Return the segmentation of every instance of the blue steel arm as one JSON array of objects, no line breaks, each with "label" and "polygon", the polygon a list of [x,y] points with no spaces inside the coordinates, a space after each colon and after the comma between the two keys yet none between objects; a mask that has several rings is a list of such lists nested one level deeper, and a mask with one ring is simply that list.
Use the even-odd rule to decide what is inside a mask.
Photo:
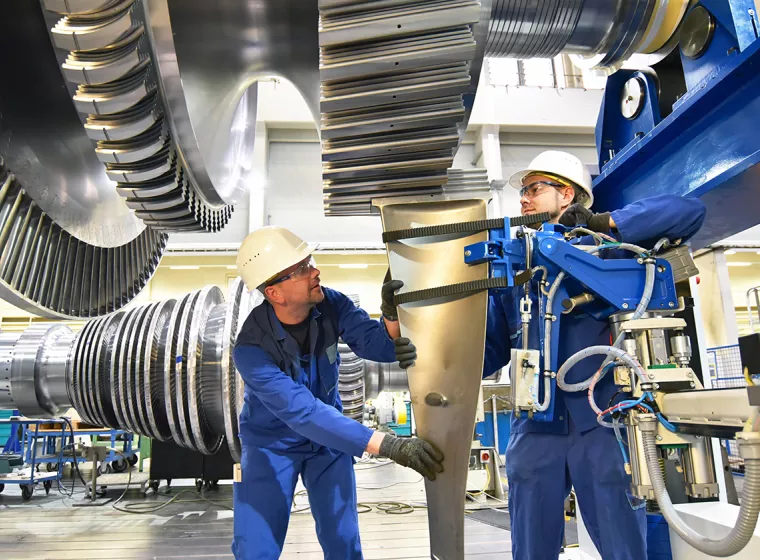
[{"label": "blue steel arm", "polygon": [[[641,299],[645,283],[645,267],[635,259],[602,259],[556,237],[540,233],[537,236],[536,263],[554,265],[584,286],[587,290],[605,300],[618,311],[633,310]],[[678,302],[671,267],[667,261],[658,259],[653,293],[648,309],[659,309],[663,310],[675,307]]]}]

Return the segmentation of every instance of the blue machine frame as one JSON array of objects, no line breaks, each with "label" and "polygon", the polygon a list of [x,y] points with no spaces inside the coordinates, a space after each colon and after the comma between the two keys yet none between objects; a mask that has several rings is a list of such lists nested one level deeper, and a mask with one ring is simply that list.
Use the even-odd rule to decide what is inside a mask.
[{"label": "blue machine frame", "polygon": [[[509,287],[491,289],[490,294],[497,295],[511,289],[528,278],[518,279],[520,272],[527,268],[527,253],[530,246],[530,267],[544,266],[548,272],[546,280],[552,284],[561,271],[567,275],[557,290],[550,313],[557,318],[563,311],[562,301],[588,291],[598,298],[583,310],[596,318],[606,318],[614,313],[635,310],[644,290],[646,271],[640,256],[635,258],[621,258],[616,254],[607,259],[591,254],[577,246],[581,239],[566,240],[565,235],[569,230],[562,225],[544,224],[542,230],[527,234],[519,233],[517,238],[512,238],[509,218],[505,218],[503,228],[489,230],[489,240],[464,247],[464,262],[470,265],[489,263],[491,278],[505,278]],[[655,259],[655,282],[648,310],[676,309],[678,300],[671,264],[663,259]],[[554,396],[556,389],[556,379],[551,375],[551,398],[548,410],[541,412],[534,412],[532,418],[538,421],[552,421],[554,412]],[[551,339],[551,373],[556,373],[558,364],[559,324],[555,322]],[[544,318],[540,317],[538,323],[541,334],[540,340],[544,340]],[[620,251],[613,245],[601,252]],[[547,349],[541,348],[541,358]],[[531,242],[526,241],[529,234]],[[522,415],[528,413],[515,411]]]},{"label": "blue machine frame", "polygon": [[[700,198],[708,207],[705,225],[692,241],[693,247],[700,248],[760,223],[760,104],[760,43],[757,39],[760,25],[753,0],[701,0],[689,9],[703,6],[713,16],[714,32],[705,52],[693,60],[681,54],[687,92],[675,102],[672,113],[663,119],[660,115],[657,78],[651,72],[619,71],[609,77],[597,125],[596,138],[601,173],[594,183],[595,207],[599,210],[615,209],[649,196],[667,193]],[[641,78],[645,92],[644,108],[632,119],[626,119],[621,112],[621,91],[630,78]]]}]

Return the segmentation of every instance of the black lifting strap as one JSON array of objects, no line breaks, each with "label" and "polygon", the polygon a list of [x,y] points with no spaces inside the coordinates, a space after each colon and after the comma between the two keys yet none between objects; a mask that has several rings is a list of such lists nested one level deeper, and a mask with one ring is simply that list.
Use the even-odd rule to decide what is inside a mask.
[{"label": "black lifting strap", "polygon": [[443,297],[473,293],[494,288],[504,288],[508,287],[507,278],[499,277],[460,283],[398,294],[394,298],[395,304],[398,305],[433,299]]},{"label": "black lifting strap", "polygon": [[[400,230],[388,231],[383,234],[383,243],[408,239],[462,233],[477,233],[493,229],[502,229],[505,224],[505,218],[454,223]],[[395,295],[394,302],[398,305],[443,297],[474,293],[495,288],[508,288],[507,279],[502,277],[467,282],[414,291]],[[551,220],[551,215],[547,212],[510,218],[510,226],[514,227],[539,225]],[[517,285],[529,279],[529,274],[527,278],[520,278]]]},{"label": "black lifting strap", "polygon": [[[442,235],[465,233],[477,233],[494,229],[502,229],[505,224],[504,218],[492,219],[453,223],[384,232],[382,238],[384,243],[409,239]],[[510,218],[510,227],[537,225],[551,220],[551,215],[547,212]]]}]

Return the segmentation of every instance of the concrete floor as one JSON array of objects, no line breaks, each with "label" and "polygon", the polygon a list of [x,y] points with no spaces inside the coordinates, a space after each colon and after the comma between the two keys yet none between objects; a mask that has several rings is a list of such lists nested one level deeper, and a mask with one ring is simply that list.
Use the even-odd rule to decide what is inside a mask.
[{"label": "concrete floor", "polygon": [[[54,487],[48,497],[40,485],[29,503],[23,503],[17,486],[8,486],[0,496],[0,559],[57,559],[231,558],[232,511],[222,506],[231,507],[232,490],[230,485],[221,485],[218,491],[204,491],[203,495],[220,505],[205,502],[189,491],[179,498],[184,501],[172,504],[154,513],[137,515],[118,511],[109,504],[98,507],[73,507],[73,503],[84,496],[79,486],[73,499],[61,497]],[[365,559],[409,559],[430,557],[426,508],[417,508],[407,515],[394,515],[378,511],[375,506],[380,501],[397,501],[424,506],[425,497],[422,479],[412,471],[393,465],[374,465],[360,464],[356,467],[359,502],[371,504],[373,510],[359,516]],[[510,560],[510,532],[466,518],[466,558]],[[313,520],[308,510],[292,515],[283,558],[308,560],[324,558],[315,535]],[[182,485],[194,491],[193,481],[172,481],[172,494],[155,496],[149,491],[146,499],[138,492],[131,492],[122,503],[160,504],[178,493]],[[295,510],[303,510],[307,504],[306,496],[297,496]],[[108,496],[120,497],[121,489],[111,488]],[[71,483],[70,479],[64,483],[69,490]]]}]

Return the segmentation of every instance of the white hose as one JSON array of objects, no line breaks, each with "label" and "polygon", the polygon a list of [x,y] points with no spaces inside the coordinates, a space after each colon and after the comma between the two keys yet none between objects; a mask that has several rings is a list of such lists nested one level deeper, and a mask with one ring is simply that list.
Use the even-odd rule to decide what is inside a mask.
[{"label": "white hose", "polygon": [[647,468],[658,505],[670,528],[689,545],[707,555],[718,557],[728,557],[736,554],[744,548],[753,535],[760,511],[760,458],[745,458],[745,475],[738,518],[736,524],[726,536],[720,539],[712,539],[696,532],[686,524],[674,507],[666,488],[662,471],[659,464],[659,456],[655,438],[656,432],[642,429],[642,439]]},{"label": "white hose", "polygon": [[547,297],[547,304],[545,318],[544,353],[544,367],[543,371],[544,377],[544,399],[542,403],[536,406],[537,411],[542,412],[548,409],[551,402],[551,377],[545,374],[551,371],[551,356],[552,352],[551,345],[551,339],[553,323],[553,301],[561,283],[566,276],[565,272],[560,272],[552,284]]},{"label": "white hose", "polygon": [[[631,356],[622,350],[613,346],[601,345],[589,347],[578,352],[569,358],[561,367],[557,375],[558,380],[563,379],[569,370],[582,360],[594,355],[605,355],[610,356],[614,359],[619,359],[625,363],[628,367],[638,375],[642,383],[646,383],[646,377],[641,365]],[[590,403],[592,408],[597,414],[601,414],[602,410],[590,398]],[[590,385],[596,376],[592,376],[588,381]]]}]

